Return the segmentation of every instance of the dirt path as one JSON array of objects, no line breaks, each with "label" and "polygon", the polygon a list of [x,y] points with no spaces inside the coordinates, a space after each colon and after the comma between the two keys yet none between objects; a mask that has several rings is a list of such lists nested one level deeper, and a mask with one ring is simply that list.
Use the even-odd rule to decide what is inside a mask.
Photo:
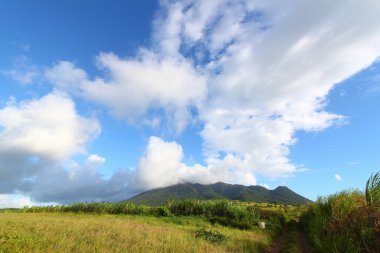
[{"label": "dirt path", "polygon": [[304,232],[303,231],[299,223],[297,224],[298,236],[298,240],[300,245],[301,251],[303,253],[311,253],[313,252],[309,243]]},{"label": "dirt path", "polygon": [[288,225],[289,224],[285,223],[284,227],[280,235],[270,248],[267,250],[263,252],[265,253],[278,253],[281,249],[286,238],[288,231]]},{"label": "dirt path", "polygon": [[[279,237],[268,250],[264,251],[264,253],[279,253],[282,248],[285,241],[287,237],[288,231],[288,224],[286,223],[282,232],[280,236]],[[298,222],[297,227],[297,231],[299,246],[300,244],[301,253],[311,253],[313,252],[307,239],[305,234],[301,228],[300,224]]]}]

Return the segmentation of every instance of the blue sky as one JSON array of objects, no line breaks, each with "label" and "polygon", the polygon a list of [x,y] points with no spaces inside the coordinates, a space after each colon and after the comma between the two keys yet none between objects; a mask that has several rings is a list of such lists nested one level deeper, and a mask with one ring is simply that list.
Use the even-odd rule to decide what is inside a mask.
[{"label": "blue sky", "polygon": [[379,170],[380,120],[378,116],[380,108],[380,25],[377,20],[380,4],[375,2],[359,3],[352,1],[345,2],[315,1],[218,1],[64,1],[3,1],[0,6],[0,208],[44,203],[70,203],[78,201],[111,201],[125,199],[141,191],[183,182],[213,183],[219,181],[249,185],[256,184],[271,188],[284,185],[311,199],[346,189],[362,189],[371,173]]}]

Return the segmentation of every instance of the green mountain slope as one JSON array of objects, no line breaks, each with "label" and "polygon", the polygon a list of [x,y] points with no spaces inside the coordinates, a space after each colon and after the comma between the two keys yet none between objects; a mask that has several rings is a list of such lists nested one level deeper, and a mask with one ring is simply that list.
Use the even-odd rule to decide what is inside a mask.
[{"label": "green mountain slope", "polygon": [[152,205],[162,205],[167,199],[199,199],[203,200],[214,199],[221,199],[223,198],[233,200],[237,200],[249,202],[262,202],[288,204],[304,204],[310,202],[308,199],[292,191],[288,187],[280,186],[273,190],[269,190],[261,186],[248,186],[227,184],[219,182],[214,184],[205,185],[194,183],[185,183],[147,191],[139,194],[127,200],[137,204]]}]

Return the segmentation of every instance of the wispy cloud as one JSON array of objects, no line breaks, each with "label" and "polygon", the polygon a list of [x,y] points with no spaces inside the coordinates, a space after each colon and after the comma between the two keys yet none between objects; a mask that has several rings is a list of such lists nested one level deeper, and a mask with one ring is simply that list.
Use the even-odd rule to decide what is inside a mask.
[{"label": "wispy cloud", "polygon": [[36,79],[40,78],[41,72],[40,68],[35,65],[31,63],[30,58],[25,55],[21,55],[17,57],[16,57],[14,61],[13,66],[11,69],[3,70],[1,72],[2,74],[11,78],[20,83],[25,84],[31,84],[36,81]]},{"label": "wispy cloud", "polygon": [[365,90],[366,94],[371,96],[375,96],[380,94],[380,74],[375,74],[368,79],[367,78]]},{"label": "wispy cloud", "polygon": [[341,181],[344,179],[340,176],[342,175],[336,174],[335,173],[334,177],[336,180],[337,181]]}]

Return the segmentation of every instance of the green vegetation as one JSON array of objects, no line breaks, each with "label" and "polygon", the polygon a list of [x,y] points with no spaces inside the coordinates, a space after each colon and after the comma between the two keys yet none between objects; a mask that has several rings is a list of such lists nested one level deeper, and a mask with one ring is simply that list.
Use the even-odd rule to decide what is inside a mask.
[{"label": "green vegetation", "polygon": [[[169,199],[163,206],[146,206],[130,202],[110,203],[79,203],[71,205],[40,206],[0,210],[0,253],[7,252],[136,252],[258,252],[268,247],[280,232],[286,221],[288,225],[288,230],[281,252],[300,252],[300,246],[304,247],[304,242],[300,244],[296,222],[300,219],[304,229],[317,252],[353,253],[358,252],[377,252],[380,247],[380,171],[369,178],[364,193],[356,190],[345,191],[326,197],[320,197],[316,202],[306,205],[295,205],[233,201],[224,199],[210,200],[197,200],[193,199],[183,200]],[[232,196],[231,188],[223,184],[214,184],[213,187],[218,187]],[[259,221],[265,221],[266,229],[262,230],[257,227]],[[281,188],[284,193],[288,190]]]},{"label": "green vegetation", "polygon": [[297,253],[301,252],[300,247],[298,240],[298,238],[297,225],[295,221],[290,221],[288,224],[288,232],[286,236],[285,242],[280,251],[280,253]]},{"label": "green vegetation", "polygon": [[154,206],[150,207],[142,205],[138,205],[129,202],[125,203],[79,203],[71,205],[42,206],[26,207],[20,211],[30,213],[63,213],[67,212],[82,213],[107,214],[139,215],[146,216],[166,217],[181,216],[192,216],[206,218],[212,224],[217,224],[246,230],[256,228],[259,220],[266,220],[269,229],[273,235],[278,234],[281,229],[281,225],[285,219],[281,212],[260,208],[260,206],[245,204],[236,201],[220,200],[169,200],[162,206]]},{"label": "green vegetation", "polygon": [[195,237],[198,238],[202,238],[213,243],[218,244],[219,244],[227,240],[227,237],[219,232],[218,231],[214,232],[216,231],[207,230],[203,228],[199,229],[195,232]]},{"label": "green vegetation", "polygon": [[48,212],[53,213],[73,212],[74,213],[84,213],[107,214],[113,214],[136,215],[148,215],[160,217],[161,216],[166,216],[170,215],[169,209],[168,211],[166,207],[149,207],[142,205],[137,205],[133,203],[100,203],[95,202],[91,203],[78,203],[70,205],[41,206],[26,207],[22,209],[23,212],[36,213]]},{"label": "green vegetation", "polygon": [[[80,203],[69,205],[43,206],[26,207],[18,210],[12,209],[4,210],[0,214],[0,252],[127,252],[260,252],[267,248],[280,233],[286,219],[297,219],[304,206],[296,205],[245,202],[225,200],[179,200],[171,199],[161,206],[148,206],[135,204],[130,202],[110,203]],[[258,227],[258,221],[264,221],[266,226],[264,230]]]},{"label": "green vegetation", "polygon": [[319,198],[316,203],[309,205],[307,212],[303,215],[302,220],[303,225],[316,249],[321,252],[344,252],[348,253],[355,252],[378,252],[380,245],[380,173],[376,173],[370,177],[366,185],[366,189],[365,194],[359,191],[346,191],[323,198]]},{"label": "green vegetation", "polygon": [[214,199],[222,199],[237,200],[245,202],[288,204],[292,204],[292,205],[309,203],[310,201],[287,188],[282,186],[273,190],[269,190],[260,186],[252,186],[234,185],[223,183],[217,183],[208,185],[185,183],[152,190],[140,194],[128,200],[137,204],[141,204],[153,206],[159,206],[164,204],[167,200],[172,199],[182,200],[189,199],[207,200]]},{"label": "green vegetation", "polygon": [[220,226],[213,226],[203,217],[160,217],[133,215],[122,215],[66,213],[0,213],[0,252],[106,252],[211,252],[259,252],[271,243],[271,237],[267,232],[259,229],[247,231]]},{"label": "green vegetation", "polygon": [[273,235],[277,235],[281,230],[282,224],[284,220],[283,214],[279,212],[270,211],[262,209],[257,206],[246,204],[242,204],[241,202],[222,200],[206,200],[202,201],[198,200],[170,200],[164,205],[173,215],[189,216],[187,215],[206,217],[212,224],[216,224],[242,229],[250,229],[257,227],[258,221],[263,220],[267,221],[267,226]]},{"label": "green vegetation", "polygon": [[249,205],[254,207],[260,210],[262,215],[265,217],[269,217],[273,215],[273,213],[277,214],[281,214],[281,215],[284,219],[285,222],[294,221],[299,221],[299,220],[302,215],[307,209],[307,205],[296,205],[280,204],[258,203],[248,203]]},{"label": "green vegetation", "polygon": [[[160,252],[259,252],[270,245],[273,239],[280,233],[284,219],[282,210],[283,206],[276,211],[276,205],[270,205],[270,209],[266,208],[268,204],[260,204],[223,200],[170,200],[162,206],[149,207],[132,203],[79,203],[71,205],[43,206],[27,207],[17,210],[8,210],[0,214],[0,252],[52,252],[53,248],[60,252]],[[266,230],[258,229],[258,221],[266,221]],[[132,241],[130,245],[123,243]]]}]

